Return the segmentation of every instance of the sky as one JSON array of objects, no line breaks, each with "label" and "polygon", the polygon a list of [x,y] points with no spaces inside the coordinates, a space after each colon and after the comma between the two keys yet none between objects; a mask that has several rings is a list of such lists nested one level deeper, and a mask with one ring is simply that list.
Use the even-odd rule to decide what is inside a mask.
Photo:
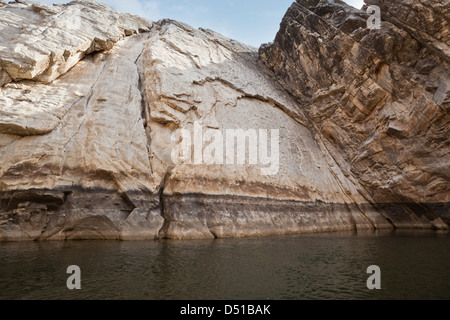
[{"label": "sky", "polygon": [[[200,27],[211,29],[224,35],[250,45],[258,47],[263,43],[271,42],[275,37],[283,16],[294,0],[125,0],[101,0],[103,2],[120,11],[142,16],[155,21],[164,18],[168,18],[184,22],[196,28]],[[357,8],[361,8],[364,0],[344,0],[349,4]],[[71,2],[67,0],[34,0],[39,2],[49,4]]]}]

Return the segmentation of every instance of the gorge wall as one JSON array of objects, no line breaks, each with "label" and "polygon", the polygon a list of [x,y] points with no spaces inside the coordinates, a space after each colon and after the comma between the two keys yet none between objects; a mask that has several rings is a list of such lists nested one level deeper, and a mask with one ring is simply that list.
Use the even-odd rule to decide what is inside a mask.
[{"label": "gorge wall", "polygon": [[[98,2],[79,0],[63,5],[48,6],[26,1],[0,5],[0,240],[131,239],[192,239],[275,235],[345,230],[409,228],[449,229],[449,49],[449,6],[445,1],[421,2],[411,7],[408,1],[365,1],[383,9],[382,29],[369,31],[366,26],[368,14],[337,1],[300,0],[288,9],[274,43],[255,49],[209,30],[197,29],[173,20],[150,21],[114,10]],[[201,156],[205,157],[213,144],[226,137],[229,129],[259,132],[258,145],[267,154],[279,153],[275,171],[267,173],[273,164],[256,165],[250,161],[226,163],[227,150],[213,152],[216,163],[194,163],[186,158],[174,162],[175,133],[182,129],[202,136]],[[272,144],[273,134],[263,138],[261,132],[279,131],[279,144]],[[250,148],[245,152],[248,159],[252,156]]]}]

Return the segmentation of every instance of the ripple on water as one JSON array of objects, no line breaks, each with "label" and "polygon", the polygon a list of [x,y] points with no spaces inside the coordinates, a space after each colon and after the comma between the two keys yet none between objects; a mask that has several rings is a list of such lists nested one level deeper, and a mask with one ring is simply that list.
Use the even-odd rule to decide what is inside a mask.
[{"label": "ripple on water", "polygon": [[[256,239],[238,239],[191,241],[106,242],[92,241],[37,243],[0,243],[0,299],[244,299],[449,299],[450,277],[450,248],[449,235],[429,232],[384,232],[378,233],[339,233]],[[80,266],[82,273],[82,291],[69,291],[66,287],[66,268],[73,264]],[[371,291],[366,288],[367,267],[374,263],[382,268],[382,291]]]}]

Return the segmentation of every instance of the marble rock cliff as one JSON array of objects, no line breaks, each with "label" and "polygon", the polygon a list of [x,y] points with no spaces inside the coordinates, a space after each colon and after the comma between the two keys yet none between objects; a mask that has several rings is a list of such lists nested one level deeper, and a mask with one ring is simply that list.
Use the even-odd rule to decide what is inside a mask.
[{"label": "marble rock cliff", "polygon": [[[98,2],[79,0],[67,4],[50,6],[24,1],[0,5],[0,240],[132,239],[193,239],[274,235],[345,230],[409,228],[449,229],[449,56],[449,4],[445,1],[367,1],[382,8],[383,20],[381,29],[366,29],[367,14],[337,1],[299,0],[289,8],[274,42],[255,49],[209,30],[197,29],[173,20],[150,21],[114,10]],[[239,149],[239,137],[229,153],[229,130],[247,135],[247,148]],[[178,150],[179,142],[193,141],[193,148]],[[256,155],[257,161],[269,156],[273,162],[250,161]],[[244,162],[237,161],[240,149],[246,157]],[[176,149],[184,155],[173,159]]]}]

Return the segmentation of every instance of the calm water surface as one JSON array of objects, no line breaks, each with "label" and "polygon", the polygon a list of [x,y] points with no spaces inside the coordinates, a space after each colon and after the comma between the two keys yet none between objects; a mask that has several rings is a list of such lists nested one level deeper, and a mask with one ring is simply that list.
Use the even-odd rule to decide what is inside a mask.
[{"label": "calm water surface", "polygon": [[[274,299],[278,300],[311,299],[450,299],[450,235],[446,233],[407,231],[397,232],[378,232],[322,234],[256,239],[235,239],[192,241],[148,241],[144,242],[90,241],[11,243],[0,243],[0,299],[195,299],[225,299]],[[369,265],[380,265],[382,289],[375,291],[368,290],[366,286],[368,275],[366,271]],[[69,265],[78,265],[81,269],[81,290],[68,290],[66,286],[67,275],[66,270]]]}]

